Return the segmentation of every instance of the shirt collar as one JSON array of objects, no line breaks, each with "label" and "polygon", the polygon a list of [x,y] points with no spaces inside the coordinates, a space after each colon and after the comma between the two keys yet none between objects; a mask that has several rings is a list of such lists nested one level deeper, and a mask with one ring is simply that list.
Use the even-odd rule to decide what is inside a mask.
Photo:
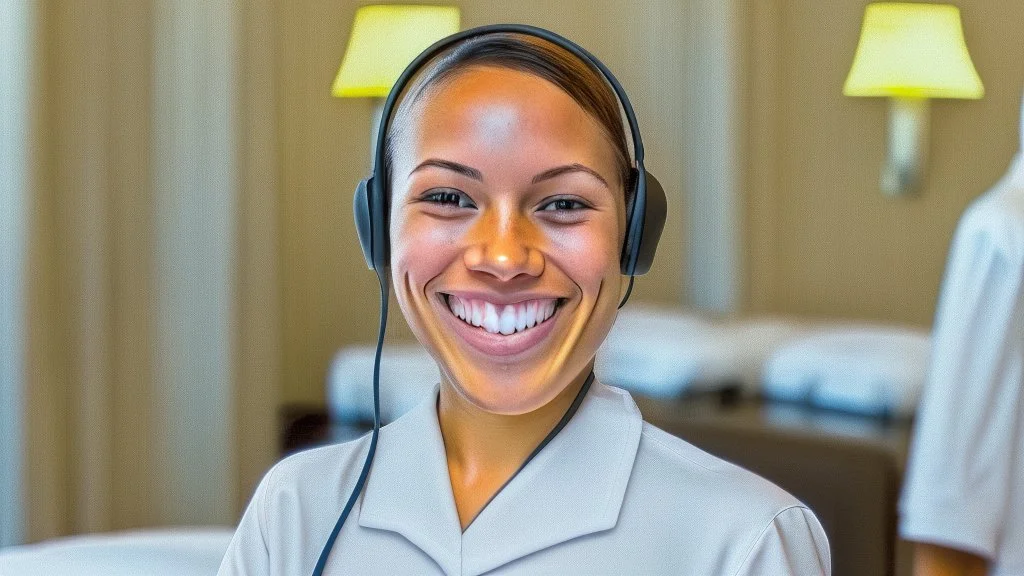
[{"label": "shirt collar", "polygon": [[436,415],[437,385],[429,396],[408,414],[381,429],[377,453],[366,486],[359,514],[359,526],[397,532],[434,559],[446,573],[479,574],[561,542],[615,527],[640,440],[643,419],[628,393],[594,382],[576,414],[556,437],[488,503],[463,534],[457,516],[448,473],[445,451]]}]

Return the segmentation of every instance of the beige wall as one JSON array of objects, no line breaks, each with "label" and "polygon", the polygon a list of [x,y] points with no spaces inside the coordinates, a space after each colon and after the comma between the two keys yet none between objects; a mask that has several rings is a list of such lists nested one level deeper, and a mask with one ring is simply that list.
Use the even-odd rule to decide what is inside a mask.
[{"label": "beige wall", "polygon": [[[284,354],[285,402],[323,402],[325,372],[332,355],[342,346],[357,342],[370,343],[376,338],[377,290],[375,278],[365,267],[354,233],[351,212],[352,188],[369,170],[370,101],[331,99],[328,90],[344,50],[356,2],[319,1],[303,3],[280,3],[280,105]],[[684,259],[682,167],[683,63],[679,55],[684,3],[668,0],[634,3],[605,0],[590,2],[554,2],[535,0],[506,3],[482,0],[451,3],[461,7],[464,27],[501,22],[520,22],[546,26],[579,42],[601,58],[616,74],[629,93],[640,120],[648,153],[647,168],[659,176],[670,197],[671,209],[653,273],[638,280],[634,299],[677,303],[682,300]],[[410,337],[400,321],[398,308],[393,307],[390,341]]]},{"label": "beige wall", "polygon": [[[865,2],[821,2],[813,0],[738,0],[734,34],[739,40],[737,124],[740,142],[741,312],[909,322],[929,326],[946,253],[956,220],[968,202],[988,188],[1003,172],[1016,148],[1016,119],[1024,76],[1024,44],[1015,40],[1015,28],[1024,18],[1024,4],[1013,0],[961,0],[968,44],[988,93],[982,101],[934,101],[930,161],[921,195],[896,201],[883,198],[877,185],[885,146],[885,101],[842,97],[841,88],[856,46]],[[340,61],[357,2],[279,3],[280,135],[284,402],[323,402],[323,381],[331,356],[343,345],[373,341],[378,303],[375,279],[364,267],[351,222],[351,189],[368,170],[370,101],[332,99],[327,92]],[[709,15],[691,3],[663,0],[639,2],[499,2],[462,0],[463,26],[515,20],[549,27],[580,42],[611,66],[634,99],[649,150],[649,166],[669,189],[671,208],[655,271],[638,281],[637,300],[685,303],[687,186],[704,176],[683,174],[692,146],[685,135],[695,133],[684,96],[695,92],[685,82],[695,68],[708,67],[706,46],[700,62],[687,62],[686,30],[703,30]],[[394,306],[389,341],[410,338]]]},{"label": "beige wall", "polygon": [[987,92],[981,101],[933,100],[929,166],[919,196],[893,200],[880,195],[878,180],[885,148],[886,101],[842,96],[841,89],[856,47],[865,2],[822,2],[818,0],[750,0],[747,13],[749,131],[747,145],[747,307],[753,311],[905,322],[930,326],[946,254],[957,219],[967,204],[1000,178],[1018,147],[1018,114],[1024,78],[1024,47],[1019,30],[1024,18],[1024,3],[1017,0],[959,0],[967,43]]},{"label": "beige wall", "polygon": [[[153,310],[161,284],[153,221],[153,95],[154,36],[174,33],[155,16],[159,0],[91,0],[79,3],[43,2],[38,9],[31,148],[32,164],[26,295],[26,502],[29,539],[87,530],[125,528],[174,520],[151,505],[159,480],[153,447],[174,423],[160,422],[155,362],[169,353],[153,343],[160,326]],[[820,2],[809,0],[738,0],[737,37],[744,39],[739,77],[745,245],[746,310],[929,323],[950,236],[963,207],[1000,177],[1017,147],[1017,118],[1024,79],[1024,46],[1016,29],[1024,19],[1024,4],[1014,0],[961,0],[968,43],[988,91],[984,101],[934,103],[929,173],[919,198],[884,200],[876,185],[884,149],[884,101],[842,98],[840,89],[855,48],[864,2]],[[237,40],[234,95],[220,99],[234,110],[237,172],[233,237],[231,411],[234,457],[227,495],[238,510],[276,450],[273,407],[280,402],[323,402],[323,379],[331,356],[343,345],[374,339],[377,307],[374,278],[364,267],[351,222],[351,189],[368,170],[369,101],[332,99],[329,92],[357,3],[321,0],[297,3],[268,0],[231,6]],[[688,142],[687,71],[685,31],[701,24],[701,14],[686,14],[678,0],[513,3],[461,1],[465,26],[512,20],[547,26],[577,40],[609,64],[632,95],[649,148],[648,166],[666,186],[672,206],[655,270],[637,283],[636,300],[683,301],[687,182],[683,160],[699,143]],[[409,338],[395,309],[393,339]]]}]

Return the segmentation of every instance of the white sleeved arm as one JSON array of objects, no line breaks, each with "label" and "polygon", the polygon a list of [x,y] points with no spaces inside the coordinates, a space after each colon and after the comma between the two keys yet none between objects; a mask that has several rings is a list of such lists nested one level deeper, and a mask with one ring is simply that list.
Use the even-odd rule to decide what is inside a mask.
[{"label": "white sleeved arm", "polygon": [[269,576],[270,568],[269,549],[267,543],[265,526],[266,500],[272,480],[274,469],[271,469],[260,482],[235,532],[220,566],[217,576]]},{"label": "white sleeved arm", "polygon": [[906,539],[945,545],[993,558],[1014,482],[1013,473],[1023,455],[1014,453],[1018,435],[1022,433],[1022,408],[1024,400],[1024,315],[1021,304],[1024,263],[1021,226],[997,211],[981,210],[969,212],[955,239],[936,319],[931,366],[918,414],[901,504],[900,534]]},{"label": "white sleeved arm", "polygon": [[827,536],[817,519],[811,511],[801,506],[792,506],[780,512],[764,530],[761,534],[737,572],[735,576],[831,576],[831,561]]}]

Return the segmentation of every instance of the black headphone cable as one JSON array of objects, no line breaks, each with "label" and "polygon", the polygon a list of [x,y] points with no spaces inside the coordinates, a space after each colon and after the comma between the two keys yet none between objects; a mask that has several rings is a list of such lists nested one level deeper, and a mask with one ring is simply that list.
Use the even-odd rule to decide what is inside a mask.
[{"label": "black headphone cable", "polygon": [[[388,284],[383,271],[376,271],[380,286],[381,301],[380,310],[380,320],[374,364],[373,383],[374,407],[374,426],[366,459],[355,486],[318,559],[313,571],[313,576],[322,576],[328,558],[341,529],[354,506],[356,500],[362,491],[368,476],[377,445],[380,427],[380,398],[379,389],[381,357],[387,321],[389,297]],[[491,498],[495,496],[524,469],[535,456],[562,430],[577,411],[588,391],[595,377],[593,370],[591,370],[570,406],[560,420],[513,474]]]},{"label": "black headphone cable", "polygon": [[373,380],[374,424],[368,452],[361,471],[354,488],[322,551],[313,571],[313,576],[322,576],[330,551],[365,484],[375,454],[380,428],[380,396],[379,387],[381,358],[387,322],[389,299],[389,285],[385,276],[385,270],[375,270],[380,286],[380,319],[374,363]]}]

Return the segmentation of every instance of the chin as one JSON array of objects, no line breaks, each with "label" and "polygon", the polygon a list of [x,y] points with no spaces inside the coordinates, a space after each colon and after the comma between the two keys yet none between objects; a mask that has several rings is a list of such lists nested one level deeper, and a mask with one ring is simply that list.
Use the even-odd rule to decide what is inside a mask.
[{"label": "chin", "polygon": [[478,370],[468,367],[452,370],[450,363],[442,369],[448,384],[467,401],[480,409],[490,413],[510,416],[530,413],[548,404],[571,383],[573,377],[563,378],[552,378],[533,373],[538,371],[502,370],[496,373],[489,370]]}]

